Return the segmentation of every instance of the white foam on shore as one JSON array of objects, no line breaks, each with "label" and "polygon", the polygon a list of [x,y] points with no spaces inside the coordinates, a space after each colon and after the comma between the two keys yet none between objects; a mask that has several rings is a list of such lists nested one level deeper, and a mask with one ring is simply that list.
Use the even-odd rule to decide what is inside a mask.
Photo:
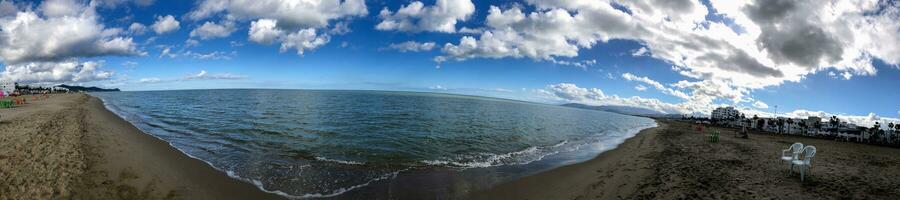
[{"label": "white foam on shore", "polygon": [[582,144],[575,145],[561,149],[560,148],[569,143],[568,139],[550,146],[538,147],[533,146],[522,150],[501,154],[492,154],[466,155],[448,159],[438,160],[426,160],[420,161],[422,164],[430,166],[440,166],[464,169],[475,168],[483,168],[510,165],[523,165],[542,160],[543,158],[565,152],[572,152],[580,150],[584,147],[594,145],[598,146],[596,154],[599,154],[614,149],[628,139],[633,137],[642,130],[659,126],[655,121],[651,125],[623,130],[621,137],[604,140],[599,140]]},{"label": "white foam on shore", "polygon": [[366,163],[354,161],[346,161],[344,160],[332,159],[318,156],[314,158],[319,161],[330,162],[348,165],[363,165]]}]

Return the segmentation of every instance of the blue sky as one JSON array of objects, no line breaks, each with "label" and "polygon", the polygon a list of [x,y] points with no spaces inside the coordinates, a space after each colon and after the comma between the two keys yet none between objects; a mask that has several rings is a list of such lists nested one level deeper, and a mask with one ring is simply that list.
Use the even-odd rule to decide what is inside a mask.
[{"label": "blue sky", "polygon": [[[900,82],[900,28],[896,22],[900,15],[897,2],[876,1],[848,4],[842,0],[824,5],[815,1],[793,1],[794,9],[772,9],[773,1],[678,1],[672,5],[644,1],[566,0],[542,1],[499,1],[437,0],[412,1],[314,0],[211,1],[95,0],[14,1],[2,0],[0,4],[0,54],[5,71],[0,74],[0,80],[37,84],[61,84],[99,85],[127,90],[149,90],[237,88],[336,89],[393,90],[472,94],[550,103],[575,102],[643,107],[670,113],[708,112],[713,107],[731,105],[756,114],[771,114],[777,104],[780,114],[796,117],[838,115],[864,123],[900,119],[900,92],[896,92]],[[86,34],[79,37],[55,27],[68,27]],[[272,22],[272,27],[262,27],[263,22]],[[45,37],[26,37],[27,32]],[[37,25],[21,26],[25,20]],[[477,46],[468,49],[466,41]]]}]

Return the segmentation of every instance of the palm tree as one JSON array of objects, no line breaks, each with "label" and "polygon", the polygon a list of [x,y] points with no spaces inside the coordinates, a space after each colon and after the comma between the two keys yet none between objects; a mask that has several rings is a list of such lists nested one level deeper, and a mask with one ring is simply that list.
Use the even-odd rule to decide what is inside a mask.
[{"label": "palm tree", "polygon": [[838,130],[839,132],[840,119],[833,115],[829,121],[832,126],[831,127],[833,133],[834,131],[834,134],[837,134]]},{"label": "palm tree", "polygon": [[784,126],[785,122],[783,118],[779,118],[778,120],[777,118],[776,124],[778,128],[778,133],[782,134],[784,133],[783,129],[784,131]]}]

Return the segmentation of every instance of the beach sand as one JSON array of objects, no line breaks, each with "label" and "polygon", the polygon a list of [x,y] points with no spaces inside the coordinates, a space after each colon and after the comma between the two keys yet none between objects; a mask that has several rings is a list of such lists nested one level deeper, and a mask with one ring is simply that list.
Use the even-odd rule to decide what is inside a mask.
[{"label": "beach sand", "polygon": [[28,96],[29,104],[10,109],[0,109],[0,199],[284,199],[279,196],[263,192],[251,184],[233,179],[203,162],[189,157],[156,138],[143,133],[105,108],[99,99],[82,94],[60,94],[47,99],[34,101]]},{"label": "beach sand", "polygon": [[[489,190],[474,193],[471,199],[900,199],[900,149],[870,145],[842,142],[824,139],[753,132],[749,139],[735,138],[733,129],[713,128],[722,132],[719,143],[706,142],[704,134],[692,130],[687,122],[659,120],[661,127],[645,130],[613,150],[606,152],[587,162],[562,167],[506,183]],[[818,152],[812,161],[811,173],[802,183],[798,173],[790,174],[788,165],[779,159],[781,150],[796,142],[817,146]]]},{"label": "beach sand", "polygon": [[[561,167],[511,181],[486,190],[471,193],[470,199],[900,199],[900,149],[803,137],[754,132],[749,139],[735,138],[733,129],[711,128],[722,132],[719,143],[706,142],[705,134],[693,131],[687,122],[658,120],[660,127],[644,130],[618,147],[586,162]],[[278,196],[263,192],[251,184],[233,179],[203,162],[186,156],[163,141],[141,132],[130,124],[104,108],[99,99],[81,94],[65,94],[10,109],[0,109],[0,199],[283,199]],[[811,175],[802,183],[797,173],[790,175],[787,164],[778,159],[781,150],[794,142],[815,145],[819,151],[814,159]],[[441,199],[423,194],[418,199]],[[362,197],[339,195],[337,199]]]}]

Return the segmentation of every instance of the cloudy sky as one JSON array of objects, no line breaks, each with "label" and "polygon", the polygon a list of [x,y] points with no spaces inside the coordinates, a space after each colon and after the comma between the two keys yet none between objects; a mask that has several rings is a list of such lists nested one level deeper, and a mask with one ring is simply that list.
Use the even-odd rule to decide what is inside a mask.
[{"label": "cloudy sky", "polygon": [[900,111],[900,2],[887,0],[763,0],[748,1],[676,0],[489,0],[485,1],[455,0],[392,1],[376,0],[211,0],[189,1],[124,0],[62,0],[32,1],[0,0],[0,82],[17,82],[43,85],[60,84],[96,85],[132,90],[239,88],[344,89],[423,91],[481,95],[548,103],[578,102],[599,105],[625,105],[648,108],[668,113],[707,113],[716,106],[731,105],[751,113],[770,115],[777,110],[778,114],[801,117],[838,115],[862,123],[897,120]]}]

